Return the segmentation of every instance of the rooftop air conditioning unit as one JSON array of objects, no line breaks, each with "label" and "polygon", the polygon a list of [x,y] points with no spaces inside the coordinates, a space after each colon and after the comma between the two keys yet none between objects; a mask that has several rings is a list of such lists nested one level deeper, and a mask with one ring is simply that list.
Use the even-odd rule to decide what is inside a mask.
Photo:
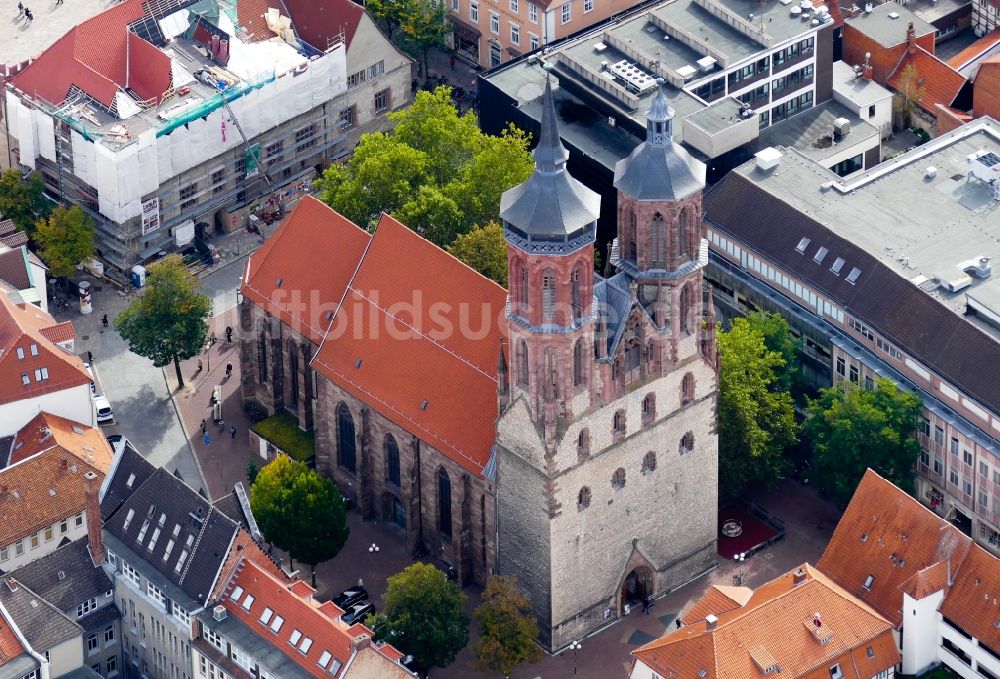
[{"label": "rooftop air conditioning unit", "polygon": [[771,146],[760,151],[755,154],[756,166],[759,170],[768,171],[772,170],[778,166],[782,157],[781,152]]},{"label": "rooftop air conditioning unit", "polygon": [[716,64],[716,59],[709,56],[703,58],[696,61],[699,69],[703,72],[707,73],[712,71]]},{"label": "rooftop air conditioning unit", "polygon": [[222,605],[218,605],[213,608],[213,619],[220,622],[225,620],[227,616],[226,608]]},{"label": "rooftop air conditioning unit", "polygon": [[849,119],[841,117],[836,119],[833,121],[834,133],[836,137],[841,138],[847,135],[851,129],[851,124]]}]

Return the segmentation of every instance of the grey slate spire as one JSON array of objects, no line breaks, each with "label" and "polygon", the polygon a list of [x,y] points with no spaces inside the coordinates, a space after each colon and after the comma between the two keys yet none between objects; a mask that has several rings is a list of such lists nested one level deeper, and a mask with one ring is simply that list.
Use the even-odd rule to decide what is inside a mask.
[{"label": "grey slate spire", "polygon": [[625,159],[618,161],[615,168],[614,186],[625,194],[640,200],[679,200],[704,188],[705,176],[704,165],[691,157],[686,150],[673,140],[673,125],[674,111],[671,107],[662,81],[647,113],[647,138]]},{"label": "grey slate spire", "polygon": [[542,117],[539,141],[534,151],[535,168],[531,176],[523,183],[505,192],[501,198],[500,215],[504,223],[507,241],[525,250],[544,250],[551,252],[561,249],[577,249],[585,241],[594,241],[595,224],[600,212],[600,196],[571,177],[564,167],[570,154],[561,141],[550,78],[547,74],[542,103]]}]

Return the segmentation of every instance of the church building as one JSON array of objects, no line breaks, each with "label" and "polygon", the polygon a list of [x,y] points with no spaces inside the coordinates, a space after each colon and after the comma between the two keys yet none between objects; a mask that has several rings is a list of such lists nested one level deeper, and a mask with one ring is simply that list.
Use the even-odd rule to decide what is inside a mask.
[{"label": "church building", "polygon": [[515,574],[538,614],[542,644],[555,651],[709,569],[714,564],[717,515],[716,355],[714,313],[701,281],[708,254],[700,206],[705,168],[672,140],[673,113],[662,91],[648,113],[647,140],[616,167],[620,224],[609,261],[618,272],[606,278],[594,273],[594,242],[601,199],[566,172],[567,151],[559,139],[551,86],[546,82],[543,123],[532,176],[502,196],[501,213],[507,244],[510,288],[507,292],[385,214],[370,235],[318,201],[307,197],[245,265],[239,312],[243,399],[271,414],[284,410],[315,437],[317,470],[330,476],[366,517],[395,527],[409,548],[456,567],[460,582],[483,585],[491,574]]}]

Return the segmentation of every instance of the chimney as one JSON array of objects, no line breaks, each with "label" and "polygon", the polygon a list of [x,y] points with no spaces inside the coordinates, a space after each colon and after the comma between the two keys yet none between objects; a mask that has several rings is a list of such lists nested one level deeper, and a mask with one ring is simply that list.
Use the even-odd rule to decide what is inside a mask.
[{"label": "chimney", "polygon": [[910,22],[907,28],[907,35],[908,51],[912,54],[916,52],[916,38],[914,24]]},{"label": "chimney", "polygon": [[216,57],[217,61],[224,66],[228,64],[229,54],[229,40],[222,38],[219,45],[219,51]]},{"label": "chimney", "polygon": [[863,75],[864,79],[871,81],[873,78],[873,69],[870,62],[871,54],[870,52],[866,52],[865,57],[865,61],[863,67]]},{"label": "chimney", "polygon": [[371,644],[371,639],[369,635],[365,634],[362,634],[352,639],[352,648],[357,651],[359,651],[370,646]]},{"label": "chimney", "polygon": [[706,629],[709,631],[715,630],[717,626],[718,618],[714,614],[710,614],[705,618],[706,624]]},{"label": "chimney", "polygon": [[85,508],[90,554],[95,567],[102,563],[105,556],[102,532],[102,524],[99,499],[99,490],[101,483],[100,477],[91,470],[84,474]]},{"label": "chimney", "polygon": [[797,586],[805,582],[806,578],[806,574],[805,569],[801,567],[793,573],[793,586]]},{"label": "chimney", "polygon": [[60,468],[64,470],[68,469],[68,461],[66,457],[63,455],[60,459]]}]

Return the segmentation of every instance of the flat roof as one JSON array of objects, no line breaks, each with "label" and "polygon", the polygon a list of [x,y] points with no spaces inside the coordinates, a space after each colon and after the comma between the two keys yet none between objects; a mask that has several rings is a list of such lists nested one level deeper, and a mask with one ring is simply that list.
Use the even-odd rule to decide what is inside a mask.
[{"label": "flat roof", "polygon": [[[832,99],[817,106],[795,115],[760,131],[760,146],[778,146],[793,147],[807,157],[820,162],[841,152],[845,145],[855,146],[879,136],[879,130],[857,116],[854,112]],[[834,121],[845,117],[850,123],[850,131],[842,141],[836,141],[833,135]]]},{"label": "flat roof", "polygon": [[731,126],[744,120],[739,116],[743,108],[741,103],[735,98],[730,96],[718,100],[685,118],[685,124],[689,121],[704,131],[709,134],[715,134]]},{"label": "flat roof", "polygon": [[274,644],[255,632],[240,620],[229,614],[222,622],[215,619],[211,608],[207,608],[195,616],[203,626],[225,638],[250,655],[262,667],[275,676],[290,679],[310,679],[312,675],[284,653]]},{"label": "flat roof", "polygon": [[[1000,274],[1000,270],[985,279],[969,274],[970,264],[985,256],[1000,264],[1000,232],[997,227],[1000,203],[992,187],[970,175],[969,156],[986,150],[1000,156],[1000,123],[983,117],[845,181],[801,153],[787,152],[776,169],[769,172],[757,171],[752,162],[733,170],[868,253],[960,315],[966,311],[965,293],[979,297],[979,290]],[[995,338],[1000,338],[998,329],[972,317],[967,318]],[[934,279],[967,286],[954,293],[934,284]],[[988,292],[984,301],[1000,299],[998,295]]]},{"label": "flat roof", "polygon": [[868,106],[892,97],[892,92],[878,83],[859,76],[854,70],[852,66],[841,60],[833,63],[833,89],[835,94],[840,94],[848,98],[858,106]]},{"label": "flat roof", "polygon": [[884,47],[891,47],[906,42],[908,26],[912,21],[915,31],[918,37],[931,33],[935,33],[937,29],[929,23],[910,10],[895,2],[887,2],[884,4],[875,6],[870,13],[862,12],[856,16],[846,20],[847,24],[863,33]]},{"label": "flat roof", "polygon": [[57,5],[49,1],[39,3],[20,1],[31,9],[35,21],[29,23],[19,17],[18,4],[19,0],[0,0],[0,16],[6,17],[3,37],[0,41],[0,70],[5,66],[10,67],[36,57],[75,26],[107,9],[108,5],[106,0],[73,0]]}]

